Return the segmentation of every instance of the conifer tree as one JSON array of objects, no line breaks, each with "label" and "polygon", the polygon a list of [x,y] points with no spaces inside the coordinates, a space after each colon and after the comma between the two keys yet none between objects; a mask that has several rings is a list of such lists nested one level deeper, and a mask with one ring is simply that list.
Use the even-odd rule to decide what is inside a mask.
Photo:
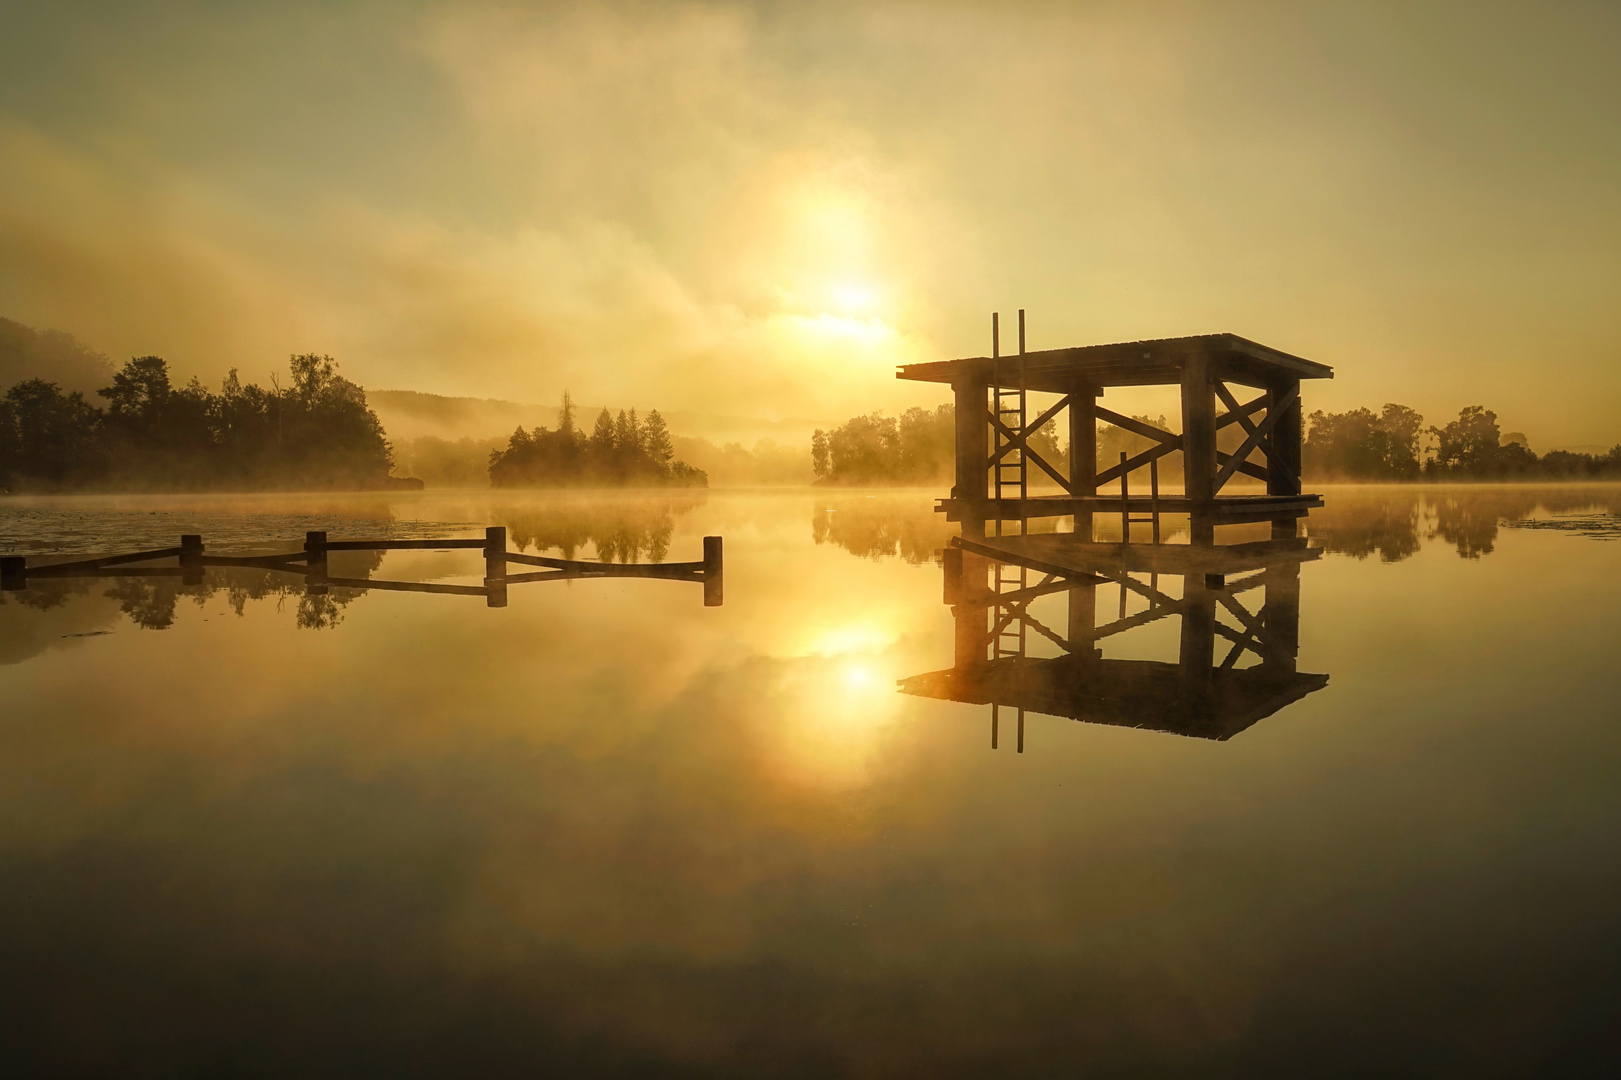
[{"label": "conifer tree", "polygon": [[652,409],[649,413],[642,427],[642,444],[645,452],[660,469],[667,468],[674,456],[674,447],[667,425],[657,409]]}]

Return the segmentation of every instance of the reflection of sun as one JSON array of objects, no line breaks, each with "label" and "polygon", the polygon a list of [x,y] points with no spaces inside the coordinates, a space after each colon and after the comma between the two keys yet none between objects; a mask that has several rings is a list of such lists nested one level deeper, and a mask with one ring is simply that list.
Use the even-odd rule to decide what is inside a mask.
[{"label": "reflection of sun", "polygon": [[794,783],[820,787],[840,787],[864,783],[870,777],[900,708],[886,652],[896,637],[872,625],[852,624],[826,629],[815,637],[797,660],[792,660],[777,686],[775,707],[765,714],[764,734],[777,770]]}]

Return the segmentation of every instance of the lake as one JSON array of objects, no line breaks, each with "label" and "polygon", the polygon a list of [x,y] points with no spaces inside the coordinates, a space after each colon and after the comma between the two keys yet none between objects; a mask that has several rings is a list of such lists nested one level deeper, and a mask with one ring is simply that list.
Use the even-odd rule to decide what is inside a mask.
[{"label": "lake", "polygon": [[[38,579],[0,596],[0,1041],[8,1075],[1042,1076],[1107,1075],[1577,1075],[1616,1066],[1621,969],[1621,487],[1327,488],[1298,555],[1221,578],[1121,572],[1084,590],[1040,591],[1045,575],[1025,571],[1023,612],[1059,637],[1136,619],[1087,646],[1084,672],[1122,672],[1120,685],[1053,675],[1044,712],[1000,706],[995,750],[985,695],[951,671],[984,608],[964,613],[963,588],[993,588],[972,558],[957,578],[935,492],[415,493],[368,495],[15,498],[0,502],[0,550],[37,558],[169,546],[191,531],[218,554],[293,551],[309,528],[342,537],[448,539],[506,525],[514,550],[617,562],[698,560],[704,535],[725,537],[724,605],[707,608],[694,582],[612,578],[513,584],[505,608],[462,596],[305,586],[301,575],[211,568],[201,585],[170,576]],[[1278,676],[1239,706],[1219,693],[1200,719],[1176,674],[1189,646],[1175,614],[1198,588],[1213,589],[1215,686]],[[478,586],[484,570],[478,551],[332,553],[333,576]],[[1006,693],[1028,689],[1023,671],[1070,671],[1054,638],[1028,628]],[[1119,518],[1098,518],[1099,542],[1119,539]]]}]

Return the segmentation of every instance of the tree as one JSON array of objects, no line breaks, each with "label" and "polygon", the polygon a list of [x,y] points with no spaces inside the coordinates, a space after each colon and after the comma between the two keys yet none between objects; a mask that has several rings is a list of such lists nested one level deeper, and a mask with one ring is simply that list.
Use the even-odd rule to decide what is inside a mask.
[{"label": "tree", "polygon": [[827,435],[822,429],[816,429],[813,434],[812,441],[812,455],[813,473],[817,480],[826,480],[831,479],[830,450]]},{"label": "tree", "polygon": [[1423,427],[1423,417],[1408,407],[1389,402],[1378,415],[1365,407],[1338,414],[1319,411],[1311,413],[1305,447],[1305,468],[1309,475],[1354,479],[1401,479],[1415,477],[1419,472],[1418,453],[1419,440]]},{"label": "tree", "polygon": [[674,448],[670,433],[664,419],[657,409],[652,409],[649,413],[643,425],[642,438],[644,450],[651,459],[661,467],[667,467],[674,456]]},{"label": "tree", "polygon": [[708,486],[707,474],[674,458],[673,439],[661,414],[651,409],[646,421],[638,424],[634,410],[621,411],[617,418],[605,408],[597,419],[583,455],[575,453],[572,434],[561,431],[551,433],[542,427],[529,434],[520,427],[514,431],[505,449],[490,453],[488,471],[492,485],[499,487],[530,486],[558,487],[584,483],[645,484],[660,486]]},{"label": "tree", "polygon": [[55,488],[94,477],[105,463],[99,440],[100,412],[77,391],[65,395],[56,384],[33,378],[12,386],[0,402],[0,489],[30,482]]},{"label": "tree", "polygon": [[1442,469],[1455,472],[1483,474],[1490,472],[1500,446],[1500,436],[1496,413],[1477,405],[1461,409],[1458,420],[1450,422],[1442,428],[1431,427],[1429,431],[1437,437],[1436,465]]},{"label": "tree", "polygon": [[628,461],[639,455],[641,448],[641,437],[640,426],[636,420],[634,408],[627,413],[624,409],[620,411],[614,425],[614,448],[621,458]]}]

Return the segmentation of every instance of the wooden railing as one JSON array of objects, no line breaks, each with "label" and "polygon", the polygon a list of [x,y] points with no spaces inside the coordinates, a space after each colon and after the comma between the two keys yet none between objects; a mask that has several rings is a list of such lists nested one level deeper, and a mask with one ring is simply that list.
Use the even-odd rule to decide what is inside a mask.
[{"label": "wooden railing", "polygon": [[[330,586],[485,597],[489,607],[505,607],[508,585],[544,581],[620,577],[653,578],[702,583],[705,606],[721,606],[723,599],[723,560],[721,536],[704,536],[702,561],[677,563],[629,564],[563,559],[508,550],[506,527],[487,527],[484,539],[470,538],[407,540],[328,540],[326,531],[308,531],[302,551],[262,556],[207,556],[201,534],[182,535],[180,546],[29,566],[26,556],[0,556],[0,590],[25,590],[30,579],[69,577],[178,576],[187,584],[199,584],[207,567],[243,567],[302,574],[310,591],[323,594]],[[340,551],[440,550],[477,549],[484,553],[485,569],[482,586],[334,577],[327,573],[328,553]],[[544,567],[541,572],[508,573],[508,565]],[[170,559],[178,560],[176,566],[135,565]]]}]

